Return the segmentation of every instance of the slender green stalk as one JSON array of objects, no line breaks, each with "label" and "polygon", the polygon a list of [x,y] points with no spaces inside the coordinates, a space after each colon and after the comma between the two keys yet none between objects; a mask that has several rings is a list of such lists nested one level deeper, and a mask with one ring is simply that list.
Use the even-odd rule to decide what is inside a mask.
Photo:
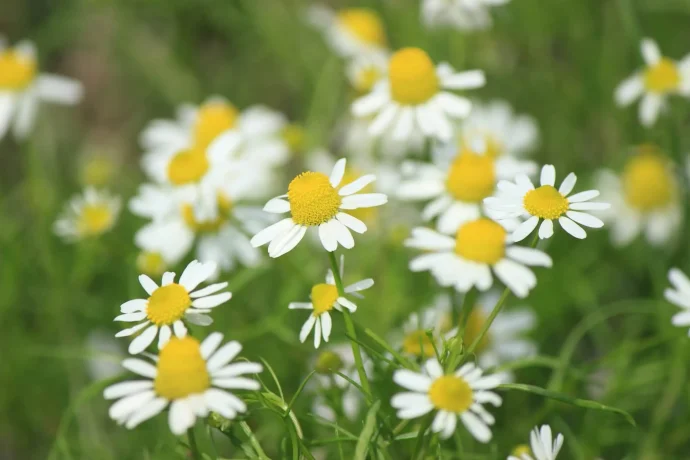
[{"label": "slender green stalk", "polygon": [[269,458],[265,453],[253,432],[249,426],[246,422],[240,422],[240,426],[243,431],[247,436],[249,440],[252,447],[260,459],[264,460]]},{"label": "slender green stalk", "polygon": [[194,431],[194,427],[192,427],[187,430],[189,444],[191,453],[194,460],[204,460],[201,454],[199,451]]},{"label": "slender green stalk", "polygon": [[[472,309],[479,291],[473,288],[465,294],[459,312],[458,312],[453,308],[454,314],[458,320],[458,331],[455,338],[455,343],[448,358],[446,367],[449,372],[452,372],[458,364],[458,358],[463,350],[464,346],[464,342],[465,328]],[[455,298],[454,291],[451,295],[451,299]],[[457,302],[453,301],[453,306],[454,308],[456,303]]]},{"label": "slender green stalk", "polygon": [[[347,309],[343,309],[343,315],[348,336],[355,340],[350,340],[355,362],[362,388],[366,394],[367,399],[371,397],[371,388],[364,367],[360,348],[357,339],[355,328],[350,313]],[[342,296],[345,294],[338,264],[334,252],[328,252],[336,287],[339,295]]]}]

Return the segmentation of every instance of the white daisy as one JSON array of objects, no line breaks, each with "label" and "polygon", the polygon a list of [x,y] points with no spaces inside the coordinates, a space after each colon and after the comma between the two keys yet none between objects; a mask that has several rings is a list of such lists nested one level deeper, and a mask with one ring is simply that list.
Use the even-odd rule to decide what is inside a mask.
[{"label": "white daisy", "polygon": [[206,418],[212,410],[227,419],[234,419],[238,413],[246,413],[247,407],[243,401],[228,390],[260,390],[260,383],[244,376],[261,372],[264,368],[257,363],[243,361],[230,364],[243,348],[236,340],[229,342],[219,348],[223,338],[222,333],[214,332],[201,343],[193,337],[173,338],[161,349],[159,357],[153,363],[135,358],[125,359],[122,364],[126,369],[139,375],[142,379],[121,382],[110,386],[104,390],[104,397],[109,400],[118,400],[110,407],[109,415],[119,424],[132,429],[169,407],[168,422],[173,434],[180,435],[193,426],[197,417]]},{"label": "white daisy", "polygon": [[365,94],[372,90],[375,84],[386,76],[388,68],[388,56],[386,52],[370,52],[372,53],[361,54],[356,56],[349,61],[346,67],[346,74],[352,88],[359,94]]},{"label": "white daisy", "polygon": [[564,442],[564,438],[562,434],[558,434],[555,440],[553,440],[551,428],[547,425],[542,425],[541,428],[535,427],[530,434],[530,439],[531,449],[526,446],[522,446],[515,451],[512,455],[508,457],[508,460],[555,460]]},{"label": "white daisy", "polygon": [[[686,327],[690,326],[690,280],[682,271],[677,268],[672,268],[669,272],[668,277],[673,287],[665,289],[664,293],[665,299],[683,310],[672,317],[672,325],[679,327]],[[690,329],[688,334],[690,335]]]},{"label": "white daisy", "polygon": [[[436,356],[435,348],[441,352],[443,338],[452,326],[451,301],[449,295],[438,295],[430,306],[423,309],[420,313],[415,312],[411,313],[402,328],[402,335],[393,338],[392,342],[397,343],[403,354],[416,358],[431,358]],[[432,337],[428,336],[429,331]]]},{"label": "white daisy", "polygon": [[402,181],[397,191],[398,197],[404,200],[424,201],[431,200],[422,211],[422,218],[427,221],[438,217],[437,228],[443,233],[454,233],[460,224],[490,214],[483,204],[483,200],[494,193],[499,180],[513,179],[517,174],[535,174],[536,163],[516,159],[510,156],[495,157],[491,155],[484,140],[480,139],[468,145],[462,141],[455,141],[435,147],[432,164],[414,163],[405,167],[413,172],[413,177]]},{"label": "white daisy", "polygon": [[137,354],[143,352],[158,337],[158,349],[162,348],[171,338],[173,330],[178,338],[186,337],[187,329],[183,320],[202,326],[210,325],[213,321],[207,314],[214,308],[228,301],[233,295],[229,292],[217,293],[228,286],[227,282],[213,284],[199,290],[195,290],[200,284],[210,278],[216,272],[216,263],[202,264],[194,259],[185,269],[180,278],[178,283],[174,283],[175,273],[167,272],[163,274],[161,286],[158,286],[148,275],[139,275],[139,282],[149,295],[148,299],[135,299],[123,303],[120,308],[122,314],[116,317],[114,321],[134,322],[139,324],[116,333],[116,337],[124,337],[133,335],[141,331],[129,345],[129,354]]},{"label": "white daisy", "polygon": [[640,233],[644,234],[648,242],[653,245],[661,245],[667,243],[678,231],[682,222],[682,204],[679,183],[673,171],[673,163],[655,148],[641,148],[639,152],[628,159],[620,176],[609,170],[600,171],[597,177],[597,187],[602,191],[602,197],[612,204],[611,209],[602,214],[602,219],[610,225],[612,241],[617,246],[627,245],[635,239]]},{"label": "white daisy", "polygon": [[340,187],[346,169],[346,159],[340,159],[336,163],[329,177],[322,173],[314,172],[304,172],[291,181],[288,187],[288,193],[272,199],[265,205],[264,210],[271,213],[281,213],[290,212],[291,216],[276,223],[256,234],[251,240],[251,244],[256,247],[269,243],[268,252],[271,257],[278,257],[292,250],[303,238],[308,228],[317,227],[322,244],[327,251],[332,252],[340,245],[349,249],[355,245],[350,229],[358,233],[364,233],[367,228],[363,222],[344,211],[383,205],[387,202],[387,195],[380,193],[357,193],[376,179],[375,175],[365,175],[344,186]]},{"label": "white daisy", "polygon": [[601,228],[604,224],[599,218],[582,211],[605,210],[611,207],[609,203],[592,202],[588,201],[600,195],[598,190],[589,190],[569,196],[576,183],[575,173],[570,173],[563,181],[558,189],[555,188],[556,173],[553,165],[544,165],[541,171],[540,185],[537,189],[525,174],[516,175],[515,183],[501,180],[498,184],[499,192],[497,196],[484,199],[485,204],[497,212],[496,217],[507,218],[527,217],[526,221],[519,225],[511,235],[511,239],[516,242],[523,240],[536,228],[542,218],[543,221],[539,229],[539,239],[550,238],[553,234],[553,221],[557,219],[562,228],[568,233],[578,239],[584,239],[587,234],[579,224],[593,228]]},{"label": "white daisy", "polygon": [[154,277],[160,276],[168,269],[169,264],[160,252],[143,250],[137,255],[136,266],[138,271],[149,276]]},{"label": "white daisy", "polygon": [[[311,290],[311,302],[293,302],[289,304],[289,309],[304,309],[312,311],[301,329],[299,336],[300,342],[304,343],[311,332],[314,328],[314,348],[320,347],[322,336],[325,343],[329,340],[332,328],[332,320],[330,311],[334,309],[340,312],[344,308],[353,313],[357,310],[357,305],[345,297],[339,295],[332,272],[330,269],[326,276],[326,282],[314,285]],[[356,297],[363,298],[358,292],[370,288],[374,283],[373,279],[369,278],[358,281],[344,288],[345,294],[351,294]],[[344,278],[344,255],[340,264],[340,278]]]},{"label": "white daisy", "polygon": [[537,266],[550,267],[552,263],[551,258],[541,250],[514,245],[503,226],[485,217],[462,224],[458,229],[454,238],[427,228],[419,227],[412,230],[412,236],[405,241],[405,246],[423,250],[425,253],[412,259],[409,265],[410,270],[415,272],[428,270],[441,286],[451,286],[460,292],[466,292],[475,286],[481,291],[487,291],[493,284],[492,268],[498,278],[517,296],[523,298],[536,286],[536,275],[526,266]]},{"label": "white daisy", "polygon": [[72,197],[59,217],[54,224],[54,232],[67,242],[73,242],[87,238],[99,236],[112,229],[117,220],[121,207],[121,200],[119,196],[114,196],[105,191],[99,191],[91,187],[87,187],[82,194]]},{"label": "white daisy", "polygon": [[72,79],[51,74],[38,74],[38,66],[35,45],[28,41],[21,41],[13,47],[8,47],[5,38],[0,35],[0,140],[4,137],[12,124],[14,138],[25,138],[30,132],[34,123],[40,101],[68,105],[74,105],[80,101],[83,95],[83,88],[80,82]]},{"label": "white daisy", "polygon": [[645,63],[645,69],[636,73],[622,82],[615,90],[615,99],[618,105],[626,107],[642,96],[639,108],[639,120],[645,126],[652,126],[656,121],[659,114],[665,107],[667,96],[675,94],[690,98],[690,54],[686,55],[681,61],[676,62],[662,55],[656,43],[648,37],[641,41],[641,53]]},{"label": "white daisy", "polygon": [[418,48],[404,48],[394,53],[389,60],[387,78],[376,84],[370,93],[354,101],[351,112],[358,117],[374,117],[369,129],[372,135],[379,136],[390,130],[395,139],[406,140],[412,132],[418,131],[427,137],[449,140],[454,132],[449,118],[457,119],[466,117],[470,113],[471,105],[469,100],[451,93],[445,90],[459,90],[479,88],[485,85],[485,77],[483,71],[477,70],[457,73],[445,62],[436,68],[426,52]]},{"label": "white daisy", "polygon": [[326,40],[333,50],[342,57],[352,57],[363,54],[382,52],[386,49],[387,45],[386,33],[382,20],[374,10],[367,8],[345,8],[336,12],[327,7],[320,5],[313,5],[307,9],[307,20],[324,34]]},{"label": "white daisy", "polygon": [[508,3],[511,0],[423,0],[421,6],[421,10],[423,21],[427,27],[451,27],[460,30],[480,30],[489,28],[492,24],[491,16],[488,11],[490,7]]},{"label": "white daisy", "polygon": [[395,139],[391,130],[387,131],[380,136],[374,136],[369,132],[370,119],[353,117],[348,114],[338,127],[337,132],[337,143],[348,158],[362,157],[373,158],[378,152],[382,158],[390,159],[397,161],[408,154],[419,155],[425,151],[425,137],[419,130],[413,130],[406,139]]},{"label": "white daisy", "polygon": [[404,419],[414,419],[435,410],[437,412],[430,427],[432,431],[440,434],[442,438],[449,438],[455,430],[458,418],[475,439],[483,443],[489,442],[493,436],[489,427],[495,423],[494,418],[482,405],[488,403],[496,407],[501,406],[502,398],[491,390],[503,383],[497,375],[483,376],[483,370],[472,363],[466,363],[452,374],[445,375],[441,366],[436,359],[430,359],[424,365],[424,373],[417,373],[406,369],[398,370],[393,375],[394,382],[410,391],[396,394],[391,401],[391,405],[398,410],[397,417]]}]

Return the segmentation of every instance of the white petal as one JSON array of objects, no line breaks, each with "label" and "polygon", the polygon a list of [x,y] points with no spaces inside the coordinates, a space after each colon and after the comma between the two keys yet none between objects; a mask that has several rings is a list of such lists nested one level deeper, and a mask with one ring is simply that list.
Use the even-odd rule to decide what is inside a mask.
[{"label": "white petal", "polygon": [[582,239],[586,238],[587,235],[584,229],[583,229],[577,224],[568,218],[566,217],[559,217],[559,223],[564,230],[575,238]]},{"label": "white petal", "polygon": [[488,426],[470,411],[466,411],[459,416],[461,420],[467,429],[473,436],[474,438],[483,443],[487,443],[492,439],[492,434]]},{"label": "white petal", "polygon": [[309,317],[302,327],[300,331],[299,338],[301,343],[304,343],[314,326],[316,322],[316,317],[312,314],[310,314]]},{"label": "white petal", "polygon": [[227,287],[229,282],[221,282],[223,283],[218,283],[210,285],[202,289],[196,291],[190,294],[190,298],[195,298],[204,297],[212,294]]},{"label": "white petal", "polygon": [[187,334],[187,329],[183,322],[180,320],[173,322],[173,330],[176,337],[180,338],[184,338]]},{"label": "white petal", "polygon": [[231,299],[233,293],[227,292],[222,293],[213,295],[205,297],[195,299],[192,303],[193,306],[197,308],[213,308],[226,302]]},{"label": "white petal", "polygon": [[242,349],[242,347],[240,343],[236,341],[231,341],[226,344],[216,351],[207,361],[207,370],[212,373],[226,365],[238,355]]},{"label": "white petal", "polygon": [[213,332],[201,343],[200,350],[202,357],[206,360],[213,354],[222,341],[223,337],[223,334],[218,332]]},{"label": "white petal", "polygon": [[304,226],[296,226],[297,231],[284,240],[280,245],[276,246],[275,250],[272,253],[269,249],[269,256],[273,258],[279,257],[285,254],[295,248],[303,238],[308,228]]},{"label": "white petal", "polygon": [[636,74],[626,79],[616,88],[614,97],[616,102],[619,106],[627,106],[642,95],[644,91],[644,82],[642,77]]},{"label": "white petal", "polygon": [[128,358],[122,361],[122,365],[124,368],[139,375],[153,379],[155,379],[157,372],[156,367],[149,363],[140,359],[134,358]]},{"label": "white petal", "polygon": [[350,249],[354,247],[354,240],[350,232],[346,226],[341,223],[336,219],[333,219],[327,223],[335,236],[339,244],[345,248]]},{"label": "white petal", "polygon": [[169,418],[169,425],[172,433],[179,436],[185,433],[188,429],[192,427],[196,418],[192,409],[187,400],[182,399],[180,400],[173,401],[170,407]]},{"label": "white petal", "polygon": [[237,362],[224,367],[214,372],[212,376],[215,378],[223,378],[234,377],[246,374],[254,374],[259,373],[263,371],[263,367],[260,363],[246,362]]},{"label": "white petal", "polygon": [[115,336],[117,338],[130,336],[134,334],[145,327],[150,323],[149,321],[145,321],[140,324],[137,325],[127,329],[125,329],[117,333]]},{"label": "white petal", "polygon": [[159,328],[155,325],[151,325],[146,329],[130,343],[128,350],[130,354],[138,354],[145,350],[153,342],[156,337]]},{"label": "white petal", "polygon": [[13,129],[13,133],[16,138],[21,139],[26,138],[33,128],[38,109],[38,97],[35,91],[29,88],[18,101]]},{"label": "white petal", "polygon": [[317,349],[319,348],[321,341],[322,334],[321,333],[321,317],[317,318],[317,319],[315,323],[314,332],[314,348]]},{"label": "white petal", "polygon": [[190,323],[201,326],[208,326],[213,323],[213,319],[209,316],[205,314],[197,313],[185,313],[185,317]]},{"label": "white petal", "polygon": [[127,429],[133,429],[141,423],[157,415],[165,409],[168,404],[168,400],[161,397],[159,397],[150,401],[141,407],[134,413],[130,416],[125,425]]},{"label": "white petal", "polygon": [[641,53],[644,60],[647,66],[653,66],[658,63],[661,58],[661,53],[657,45],[653,40],[648,38],[644,38],[641,42]]},{"label": "white petal", "polygon": [[313,310],[313,304],[309,302],[291,302],[288,306],[288,308],[292,310],[297,309],[302,309]]},{"label": "white petal", "polygon": [[173,272],[166,272],[163,274],[161,286],[165,286],[173,283],[175,278],[175,273]]},{"label": "white petal", "polygon": [[346,213],[341,212],[336,215],[336,219],[349,228],[354,231],[358,233],[363,234],[367,229],[366,225],[360,220],[351,215]]},{"label": "white petal", "polygon": [[360,177],[354,181],[348,184],[343,186],[339,191],[339,195],[343,196],[347,196],[358,192],[376,179],[376,175],[370,174]]},{"label": "white petal", "polygon": [[483,71],[479,70],[472,70],[454,74],[443,78],[441,82],[443,88],[450,89],[473,89],[483,87],[486,83],[486,79]]},{"label": "white petal", "polygon": [[586,191],[582,191],[567,198],[569,203],[574,203],[587,201],[599,196],[600,192],[597,190],[590,190]]},{"label": "white petal", "polygon": [[264,229],[255,235],[250,241],[253,247],[258,247],[270,242],[280,235],[284,234],[294,227],[295,225],[291,218],[286,218]]},{"label": "white petal", "polygon": [[370,278],[356,282],[344,288],[345,293],[351,293],[361,291],[369,288],[374,285],[374,280]]},{"label": "white petal", "polygon": [[664,101],[663,97],[658,94],[651,94],[649,93],[644,95],[639,107],[639,113],[640,121],[644,126],[648,127],[654,124],[656,121],[663,105]]},{"label": "white petal", "polygon": [[258,381],[252,379],[241,377],[234,377],[232,378],[215,378],[211,381],[213,385],[218,387],[228,389],[251,390],[256,390],[260,389],[260,385]]},{"label": "white petal", "polygon": [[556,174],[554,165],[544,165],[541,172],[540,182],[542,186],[547,185],[554,186],[555,182]]},{"label": "white petal", "polygon": [[532,216],[526,221],[519,225],[517,229],[511,234],[510,238],[513,242],[517,242],[521,241],[527,237],[536,227],[539,222],[540,218],[537,216]]},{"label": "white petal", "polygon": [[164,325],[160,327],[160,328],[158,344],[158,348],[159,350],[163,348],[168,342],[171,338],[172,332],[170,327],[166,325]]},{"label": "white petal", "polygon": [[408,139],[411,133],[414,128],[414,119],[415,113],[413,107],[403,107],[400,111],[399,118],[395,124],[392,136],[393,139],[399,141],[404,141]]},{"label": "white petal", "polygon": [[440,378],[443,374],[443,370],[440,364],[437,359],[433,358],[428,360],[424,363],[424,368],[428,375],[433,378]]},{"label": "white petal", "polygon": [[133,322],[140,321],[147,317],[147,313],[144,311],[135,311],[137,312],[123,314],[118,316],[114,318],[114,321]]},{"label": "white petal", "polygon": [[572,191],[576,183],[577,179],[576,175],[571,172],[563,181],[560,186],[558,190],[561,195],[566,196]]},{"label": "white petal", "polygon": [[158,289],[158,285],[148,276],[143,274],[139,276],[139,281],[141,285],[149,295],[152,295],[155,290]]},{"label": "white petal", "polygon": [[285,213],[290,211],[290,203],[282,198],[273,198],[266,203],[263,210],[270,213],[280,214]]},{"label": "white petal", "polygon": [[399,107],[397,104],[390,104],[385,107],[376,117],[369,127],[369,133],[373,136],[377,137],[384,133],[393,121],[398,113]]},{"label": "white petal", "polygon": [[217,265],[215,262],[211,261],[203,263],[193,259],[187,266],[180,277],[179,282],[188,292],[192,292],[199,284],[205,281],[216,273],[217,269]]},{"label": "white petal", "polygon": [[346,159],[341,157],[335,164],[330,175],[329,180],[330,183],[334,188],[339,186],[342,179],[344,175],[346,164]]},{"label": "white petal", "polygon": [[550,219],[545,219],[542,223],[539,229],[539,238],[542,239],[546,239],[550,238],[553,234],[553,221]]},{"label": "white petal", "polygon": [[337,249],[338,243],[336,235],[333,228],[330,227],[329,222],[319,225],[318,232],[322,245],[328,252],[332,252]]},{"label": "white petal", "polygon": [[547,254],[537,249],[519,246],[511,246],[506,249],[506,254],[511,258],[519,262],[527,265],[549,267],[552,265],[552,260]]},{"label": "white petal", "polygon": [[435,98],[435,100],[440,107],[447,113],[452,116],[458,118],[465,118],[470,114],[472,107],[471,102],[467,99],[448,92],[440,92]]},{"label": "white petal", "polygon": [[580,224],[592,228],[600,228],[604,226],[604,222],[598,218],[586,213],[574,211],[567,211],[566,213],[567,217]]},{"label": "white petal", "polygon": [[357,309],[357,305],[352,302],[344,297],[338,297],[337,302],[338,304],[347,309],[352,313],[354,313]]},{"label": "white petal", "polygon": [[321,316],[321,322],[323,338],[326,343],[327,341],[328,343],[332,328],[332,320],[330,315],[328,312],[324,312]]},{"label": "white petal", "polygon": [[136,410],[144,404],[155,398],[155,393],[153,390],[149,390],[131,395],[121,399],[111,406],[109,410],[109,416],[116,420],[124,418]]},{"label": "white petal", "polygon": [[132,381],[126,381],[117,383],[110,386],[105,389],[103,395],[105,399],[117,399],[126,396],[144,391],[153,388],[153,381],[149,380],[134,380]]},{"label": "white petal", "polygon": [[15,97],[12,93],[6,92],[0,92],[0,139],[2,139],[7,132],[11,122],[13,114],[15,110]]},{"label": "white petal", "polygon": [[360,117],[364,117],[372,114],[380,110],[389,100],[388,96],[385,92],[379,91],[375,91],[354,101],[351,108],[353,115]]},{"label": "white petal", "polygon": [[49,74],[42,74],[37,77],[36,85],[36,89],[41,99],[48,102],[67,105],[75,105],[82,99],[84,90],[80,82],[73,79],[61,76]]},{"label": "white petal", "polygon": [[421,392],[428,392],[432,382],[430,378],[424,375],[405,369],[401,369],[394,372],[393,377],[394,382],[403,387],[409,390]]},{"label": "white petal", "polygon": [[366,194],[359,194],[347,196],[342,199],[341,209],[346,209],[344,210],[363,208],[379,206],[387,203],[387,195],[380,193],[370,193]]}]

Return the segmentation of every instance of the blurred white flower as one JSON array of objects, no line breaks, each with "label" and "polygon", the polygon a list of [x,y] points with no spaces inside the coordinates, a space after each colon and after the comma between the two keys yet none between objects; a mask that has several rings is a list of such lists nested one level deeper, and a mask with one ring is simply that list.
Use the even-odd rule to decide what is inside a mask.
[{"label": "blurred white flower", "polygon": [[535,427],[530,434],[530,441],[531,449],[522,449],[507,458],[510,460],[555,460],[564,442],[564,438],[562,434],[558,434],[555,440],[553,440],[552,432],[549,425],[542,425],[541,428]]},{"label": "blurred white flower", "polygon": [[311,5],[307,11],[307,20],[324,34],[327,42],[336,53],[343,57],[352,57],[363,54],[383,52],[387,45],[386,33],[382,20],[374,10],[367,8],[347,8],[336,11],[322,5]]},{"label": "blurred white flower", "polygon": [[[405,355],[417,358],[431,358],[436,356],[434,347],[440,351],[442,350],[442,339],[452,326],[451,298],[446,294],[439,294],[434,300],[431,305],[418,312],[411,313],[402,328],[402,333],[396,334],[392,337],[392,341]],[[426,333],[431,332],[431,339]]]},{"label": "blurred white flower", "polygon": [[86,238],[97,237],[112,229],[116,222],[121,208],[121,200],[119,196],[115,196],[106,191],[99,191],[91,187],[87,187],[82,194],[72,197],[59,217],[54,224],[54,232],[67,242],[75,242]]},{"label": "blurred white flower", "polygon": [[370,53],[357,55],[349,61],[346,67],[346,74],[351,85],[354,90],[361,94],[365,94],[372,90],[376,83],[386,77],[388,69],[388,61],[389,57],[386,52],[374,52]]},{"label": "blurred white flower", "polygon": [[460,30],[478,30],[490,28],[492,24],[491,16],[488,11],[490,7],[496,6],[508,3],[511,0],[422,0],[421,7],[422,18],[424,23],[427,27],[451,27]]},{"label": "blurred white flower", "polygon": [[[666,289],[664,292],[665,299],[683,310],[672,317],[672,325],[679,327],[686,327],[690,326],[690,280],[679,268],[673,268],[668,272],[668,277],[672,287]],[[690,329],[688,333],[690,336]]]},{"label": "blurred white flower", "polygon": [[112,334],[101,330],[90,331],[86,340],[85,347],[89,358],[86,362],[88,374],[91,379],[95,381],[107,379],[120,375],[122,371],[120,364],[125,355],[119,342],[112,337]]}]

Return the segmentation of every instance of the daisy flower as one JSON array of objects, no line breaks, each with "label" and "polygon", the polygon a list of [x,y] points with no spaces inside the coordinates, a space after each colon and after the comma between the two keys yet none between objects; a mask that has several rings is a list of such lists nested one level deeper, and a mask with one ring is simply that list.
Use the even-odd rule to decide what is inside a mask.
[{"label": "daisy flower", "polygon": [[373,52],[371,53],[358,55],[349,61],[346,67],[346,74],[352,88],[360,94],[365,94],[372,90],[375,84],[383,78],[385,78],[388,66],[388,55],[384,52]]},{"label": "daisy flower", "polygon": [[503,383],[497,375],[483,376],[483,370],[472,363],[466,363],[452,374],[445,375],[441,366],[436,359],[430,359],[424,365],[424,373],[418,373],[405,369],[397,370],[393,376],[394,382],[410,391],[399,393],[392,398],[391,405],[398,411],[397,416],[402,419],[413,419],[437,410],[431,426],[432,431],[440,434],[442,438],[449,438],[455,430],[458,418],[475,439],[483,443],[489,442],[493,436],[489,427],[495,423],[494,418],[482,405],[488,403],[496,407],[501,406],[502,398],[491,390]]},{"label": "daisy flower", "polygon": [[[299,336],[300,342],[304,343],[311,332],[314,328],[314,347],[319,348],[323,336],[323,341],[328,342],[332,328],[332,320],[330,312],[334,309],[340,311],[344,308],[353,313],[357,310],[357,305],[344,296],[339,295],[333,274],[330,269],[326,276],[326,282],[314,285],[311,290],[311,302],[293,302],[289,304],[289,309],[303,309],[312,311],[301,329]],[[360,298],[364,298],[357,292],[370,288],[374,283],[373,279],[369,278],[358,281],[344,288],[345,294],[350,294]],[[340,270],[340,276],[343,280],[344,272],[344,257],[341,257]]]},{"label": "daisy flower", "polygon": [[387,201],[387,195],[380,193],[357,193],[376,179],[375,175],[365,175],[340,188],[346,170],[346,158],[337,161],[329,177],[322,173],[308,171],[299,175],[290,182],[287,194],[272,199],[265,205],[264,210],[271,213],[281,213],[290,212],[291,216],[262,230],[251,239],[251,244],[256,247],[269,243],[268,252],[270,257],[278,257],[292,250],[303,238],[308,228],[317,226],[320,239],[325,249],[330,252],[335,251],[339,245],[349,249],[354,246],[354,240],[350,232],[364,233],[367,228],[363,222],[345,211],[384,205]]},{"label": "daisy flower", "polygon": [[[442,339],[452,326],[451,301],[449,295],[438,295],[434,300],[431,306],[425,308],[419,313],[415,312],[411,313],[402,328],[402,335],[393,339],[393,343],[399,343],[399,347],[405,355],[417,358],[431,358],[436,355],[434,347],[440,351],[442,347]],[[427,331],[431,331],[432,339],[428,336]]]},{"label": "daisy flower", "polygon": [[611,210],[602,214],[602,219],[611,225],[612,242],[618,246],[629,244],[642,232],[651,245],[663,245],[679,230],[682,220],[682,204],[679,183],[673,171],[673,163],[656,148],[644,147],[636,154],[628,159],[620,175],[608,170],[600,171],[597,177],[597,187],[601,190],[603,198],[612,203]]},{"label": "daisy flower", "polygon": [[611,207],[609,203],[592,202],[588,201],[600,195],[598,190],[589,190],[568,196],[572,191],[576,183],[576,177],[574,173],[570,173],[563,181],[558,189],[555,188],[556,172],[553,165],[546,165],[542,167],[540,180],[541,186],[536,189],[530,179],[524,174],[516,175],[515,183],[507,181],[499,182],[498,187],[500,192],[497,196],[488,198],[484,201],[487,206],[500,213],[501,218],[529,217],[528,219],[518,226],[512,234],[511,239],[515,242],[523,240],[543,221],[539,229],[539,238],[543,239],[550,238],[553,234],[553,221],[556,220],[564,230],[575,238],[584,239],[587,235],[585,231],[579,224],[593,228],[601,228],[604,224],[600,219],[588,213],[581,211],[600,210],[605,210]]},{"label": "daisy flower", "polygon": [[173,434],[180,435],[193,426],[197,417],[206,418],[212,410],[227,419],[234,419],[238,413],[246,413],[247,407],[243,401],[228,390],[260,390],[260,384],[244,375],[260,373],[263,369],[260,364],[251,362],[231,362],[243,348],[236,340],[219,347],[223,339],[222,333],[214,332],[201,343],[193,337],[173,338],[161,349],[158,359],[153,362],[135,358],[125,359],[121,365],[141,377],[137,380],[125,381],[110,386],[103,391],[106,400],[118,400],[110,407],[109,414],[118,424],[132,429],[169,407],[168,422]]},{"label": "daisy flower", "polygon": [[134,322],[139,324],[116,333],[116,337],[124,337],[133,335],[143,330],[129,345],[129,354],[137,354],[143,352],[158,337],[158,348],[161,349],[171,338],[173,330],[178,338],[186,337],[187,330],[183,320],[197,325],[206,326],[212,324],[212,318],[206,314],[212,309],[228,301],[232,294],[228,292],[217,293],[228,286],[227,282],[212,284],[202,289],[196,290],[199,285],[211,277],[216,271],[216,263],[204,264],[194,260],[186,267],[177,284],[175,280],[175,273],[167,272],[163,274],[161,286],[157,285],[148,275],[139,275],[140,283],[149,296],[147,299],[135,299],[123,303],[120,308],[122,314],[116,317],[114,321]]},{"label": "daisy flower", "polygon": [[672,287],[665,290],[664,295],[666,300],[682,309],[682,311],[674,315],[672,319],[672,325],[679,327],[686,327],[690,326],[690,280],[682,271],[677,268],[673,268],[668,272],[668,277],[671,283]]},{"label": "daisy flower", "polygon": [[530,439],[531,449],[526,446],[521,446],[514,451],[512,455],[508,457],[508,460],[555,460],[564,442],[564,438],[562,434],[558,434],[555,440],[553,440],[551,429],[549,425],[542,425],[541,428],[535,427],[530,434]]},{"label": "daisy flower", "polygon": [[413,229],[411,238],[405,241],[405,246],[423,250],[425,253],[411,260],[409,267],[413,272],[429,270],[441,286],[453,286],[458,292],[468,292],[474,285],[481,291],[487,291],[493,284],[492,270],[499,279],[517,296],[521,298],[526,297],[530,290],[536,286],[536,275],[526,266],[537,266],[550,267],[552,263],[551,258],[540,250],[514,245],[504,227],[498,223],[486,218],[481,218],[460,225],[454,238],[427,228],[420,227]]},{"label": "daisy flower", "polygon": [[470,100],[447,91],[479,88],[485,85],[485,77],[483,72],[478,70],[456,73],[446,62],[436,67],[426,52],[418,48],[404,48],[394,53],[389,59],[387,77],[376,84],[370,93],[354,101],[352,108],[353,115],[360,117],[373,117],[369,130],[372,135],[379,136],[390,130],[395,139],[406,140],[412,132],[419,131],[425,136],[447,141],[452,137],[453,129],[448,117],[456,119],[463,118],[470,114],[471,106]]},{"label": "daisy flower", "polygon": [[490,28],[492,23],[488,10],[491,7],[507,3],[511,0],[423,0],[421,6],[421,13],[424,24],[428,27],[451,27],[460,30],[480,30]]},{"label": "daisy flower", "polygon": [[499,180],[513,179],[517,174],[534,174],[536,170],[536,163],[519,160],[509,156],[493,157],[482,139],[470,144],[464,144],[458,140],[435,148],[432,164],[422,163],[415,163],[406,167],[413,172],[413,177],[403,180],[397,190],[398,197],[404,200],[415,201],[425,201],[430,200],[422,212],[422,219],[428,221],[438,217],[437,228],[443,233],[454,233],[460,224],[491,213],[483,204],[483,200],[494,193]]},{"label": "daisy flower", "polygon": [[327,7],[320,5],[313,5],[307,11],[307,20],[324,34],[326,40],[331,48],[339,55],[343,57],[353,57],[359,55],[380,52],[384,51],[388,45],[384,25],[380,17],[374,10],[367,8],[345,8],[336,12]]},{"label": "daisy flower", "polygon": [[111,230],[117,220],[121,206],[121,197],[111,195],[106,191],[99,191],[91,187],[87,187],[82,194],[72,197],[59,217],[54,224],[54,232],[67,242],[73,242],[87,238],[96,237]]},{"label": "daisy flower", "polygon": [[388,131],[378,137],[371,134],[369,128],[371,120],[364,118],[358,118],[349,116],[338,126],[337,139],[338,144],[348,158],[361,157],[375,158],[378,152],[382,158],[397,161],[408,154],[420,155],[425,149],[425,137],[421,132],[415,130],[410,133],[407,139],[394,139],[392,132]]},{"label": "daisy flower", "polygon": [[4,137],[12,124],[14,138],[25,138],[30,132],[34,123],[40,101],[66,105],[74,105],[81,100],[83,93],[83,88],[80,82],[64,77],[51,74],[38,74],[38,66],[35,45],[28,41],[21,41],[13,47],[8,47],[5,38],[0,35],[0,140]]},{"label": "daisy flower", "polygon": [[664,109],[667,97],[675,94],[687,97],[690,96],[690,54],[683,58],[679,63],[662,55],[656,43],[648,37],[641,41],[641,53],[645,63],[645,69],[636,73],[622,82],[615,90],[615,100],[619,106],[628,106],[636,100],[642,98],[639,108],[639,120],[645,126],[650,126],[655,123],[660,112]]},{"label": "daisy flower", "polygon": [[151,277],[160,276],[167,270],[169,264],[168,263],[160,252],[143,250],[137,255],[136,266],[138,271]]}]

